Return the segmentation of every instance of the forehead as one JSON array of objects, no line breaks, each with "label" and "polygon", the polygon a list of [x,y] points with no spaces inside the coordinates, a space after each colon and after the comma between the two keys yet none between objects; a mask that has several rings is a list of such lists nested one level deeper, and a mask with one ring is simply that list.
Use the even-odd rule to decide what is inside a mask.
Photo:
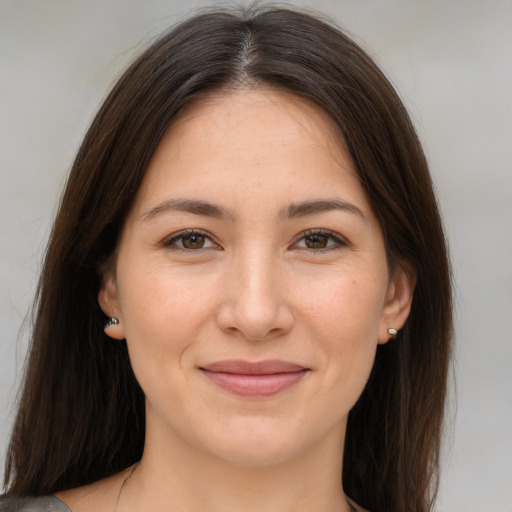
[{"label": "forehead", "polygon": [[258,194],[288,201],[295,193],[297,201],[307,200],[311,194],[326,196],[332,193],[333,187],[338,187],[361,202],[364,209],[368,207],[366,197],[339,130],[328,114],[310,101],[291,93],[266,88],[245,90],[221,91],[198,99],[184,109],[166,133],[152,158],[138,195],[136,210],[146,206],[148,202],[170,194],[193,196],[215,196],[223,202],[236,192],[241,196]]},{"label": "forehead", "polygon": [[[188,104],[180,113],[168,131],[165,138],[171,138],[180,135],[189,135],[190,131],[201,131],[216,143],[222,143],[225,134],[232,137],[235,131],[239,137],[238,143],[253,146],[253,139],[266,138],[268,142],[281,143],[291,137],[299,137],[312,144],[345,148],[344,141],[337,126],[327,113],[309,99],[287,91],[264,87],[249,89],[221,90],[202,97]],[[225,141],[230,144],[234,141],[230,139]],[[251,128],[251,133],[244,130]],[[278,124],[270,123],[277,120]]]}]

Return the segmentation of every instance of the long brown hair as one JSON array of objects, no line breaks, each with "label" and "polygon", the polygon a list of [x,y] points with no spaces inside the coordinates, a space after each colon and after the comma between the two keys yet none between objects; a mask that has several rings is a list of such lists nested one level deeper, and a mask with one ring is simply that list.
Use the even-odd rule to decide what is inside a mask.
[{"label": "long brown hair", "polygon": [[378,348],[375,364],[365,390],[349,416],[342,477],[345,492],[364,507],[377,512],[428,511],[433,506],[438,475],[440,442],[452,332],[450,272],[442,227],[424,154],[405,108],[389,82],[362,49],[330,22],[303,12],[281,8],[264,7],[239,13],[227,10],[207,11],[181,23],[154,43],[127,70],[110,93],[90,127],[73,165],[49,241],[36,299],[36,315],[23,388],[8,453],[4,485],[13,495],[46,494],[88,483],[119,471],[141,458],[145,433],[144,396],[132,373],[125,343],[113,343],[103,332],[104,316],[97,303],[101,267],[114,252],[120,231],[156,146],[181,109],[196,97],[221,88],[267,85],[307,97],[327,112],[339,127],[382,228],[390,261],[406,263],[418,276],[410,318],[396,340]]}]

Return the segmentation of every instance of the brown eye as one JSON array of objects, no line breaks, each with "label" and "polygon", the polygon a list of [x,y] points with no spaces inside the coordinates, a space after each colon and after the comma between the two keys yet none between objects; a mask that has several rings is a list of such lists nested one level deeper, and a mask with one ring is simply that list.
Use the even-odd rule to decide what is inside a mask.
[{"label": "brown eye", "polygon": [[191,234],[193,235],[182,236],[182,244],[184,248],[189,249],[200,249],[204,247],[205,243],[205,236],[198,234]]},{"label": "brown eye", "polygon": [[193,251],[197,250],[219,248],[217,244],[213,242],[210,236],[199,231],[188,231],[182,232],[163,242],[163,246],[172,250]]},{"label": "brown eye", "polygon": [[340,236],[329,231],[318,230],[320,231],[311,230],[304,233],[300,239],[293,245],[294,248],[315,251],[326,251],[334,249],[347,247],[348,243]]},{"label": "brown eye", "polygon": [[327,235],[319,234],[312,234],[304,237],[306,247],[312,249],[323,249],[328,246],[329,238]]}]

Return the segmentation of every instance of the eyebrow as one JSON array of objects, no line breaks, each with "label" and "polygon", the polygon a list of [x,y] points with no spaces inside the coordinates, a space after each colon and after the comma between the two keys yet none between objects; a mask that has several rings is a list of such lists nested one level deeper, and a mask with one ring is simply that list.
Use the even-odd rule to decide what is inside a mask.
[{"label": "eyebrow", "polygon": [[347,201],[339,199],[320,199],[318,200],[308,201],[297,203],[293,203],[284,207],[279,214],[279,218],[295,218],[327,212],[334,210],[341,210],[358,216],[366,222],[367,220],[362,210],[355,205]]},{"label": "eyebrow", "polygon": [[[232,211],[222,206],[201,200],[187,199],[168,199],[160,203],[141,215],[142,221],[148,221],[160,215],[175,212],[182,212],[196,215],[216,218],[221,219],[235,220],[236,216]],[[283,207],[279,212],[278,218],[282,220],[296,218],[323,213],[335,210],[341,210],[356,215],[366,222],[367,220],[361,209],[352,203],[341,199],[320,199],[296,203],[292,203]]]},{"label": "eyebrow", "polygon": [[224,207],[200,200],[186,199],[169,199],[160,203],[140,216],[143,221],[148,221],[162,214],[176,212],[182,212],[197,215],[222,219],[227,219],[234,220],[235,216],[231,211]]}]

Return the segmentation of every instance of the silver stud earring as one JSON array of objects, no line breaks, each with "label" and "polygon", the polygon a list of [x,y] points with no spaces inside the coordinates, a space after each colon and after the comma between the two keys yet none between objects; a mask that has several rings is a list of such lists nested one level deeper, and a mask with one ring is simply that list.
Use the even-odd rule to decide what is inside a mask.
[{"label": "silver stud earring", "polygon": [[118,325],[119,323],[119,319],[115,317],[111,317],[106,323],[104,327],[104,329],[108,329],[110,327],[114,325]]},{"label": "silver stud earring", "polygon": [[396,338],[396,336],[398,332],[398,330],[394,328],[388,328],[387,331],[389,335],[393,338]]}]

